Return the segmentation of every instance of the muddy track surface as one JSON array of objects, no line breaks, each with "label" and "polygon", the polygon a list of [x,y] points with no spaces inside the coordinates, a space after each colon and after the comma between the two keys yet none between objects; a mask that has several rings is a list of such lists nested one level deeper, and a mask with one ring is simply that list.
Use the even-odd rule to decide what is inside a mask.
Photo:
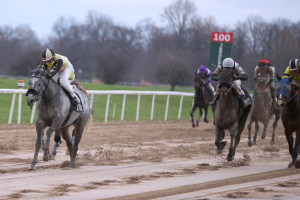
[{"label": "muddy track surface", "polygon": [[[190,121],[154,122],[146,122],[130,123],[122,122],[93,124],[91,131],[84,134],[80,143],[75,168],[68,168],[69,155],[65,155],[66,145],[64,141],[59,148],[55,160],[44,162],[42,160],[43,151],[40,149],[39,160],[34,171],[28,171],[34,150],[36,135],[35,126],[0,126],[0,199],[139,199],[204,199],[300,199],[300,169],[292,169],[287,167],[291,160],[281,121],[279,121],[274,145],[270,145],[271,127],[273,121],[271,119],[265,140],[260,139],[261,133],[258,134],[257,145],[248,147],[248,129],[244,130],[234,161],[228,163],[225,158],[228,152],[230,137],[227,131],[225,138],[228,142],[222,154],[216,154],[216,148],[214,144],[214,126],[210,123],[200,122],[199,127],[192,128]],[[53,148],[53,135],[49,146]]]}]

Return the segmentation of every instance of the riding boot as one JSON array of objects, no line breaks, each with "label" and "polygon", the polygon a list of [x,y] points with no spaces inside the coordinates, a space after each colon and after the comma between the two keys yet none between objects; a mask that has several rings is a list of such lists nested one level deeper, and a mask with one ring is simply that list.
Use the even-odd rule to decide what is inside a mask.
[{"label": "riding boot", "polygon": [[245,108],[249,106],[250,105],[248,101],[248,99],[246,99],[246,97],[242,94],[243,95],[239,95],[240,99],[242,103],[243,108]]},{"label": "riding boot", "polygon": [[276,108],[276,104],[275,89],[272,87],[270,87],[271,96],[272,100],[272,110],[275,110]]},{"label": "riding boot", "polygon": [[217,98],[218,100],[219,95],[218,94],[214,96],[212,101],[210,102],[209,103],[210,106],[214,106],[216,102]]},{"label": "riding boot", "polygon": [[77,107],[78,104],[80,104],[80,101],[76,95],[72,97],[73,104]]}]

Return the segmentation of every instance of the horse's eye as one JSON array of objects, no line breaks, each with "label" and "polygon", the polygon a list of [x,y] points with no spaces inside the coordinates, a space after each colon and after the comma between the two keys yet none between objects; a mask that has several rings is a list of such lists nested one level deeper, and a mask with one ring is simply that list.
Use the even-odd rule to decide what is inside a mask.
[{"label": "horse's eye", "polygon": [[40,86],[42,84],[39,83],[36,85]]}]

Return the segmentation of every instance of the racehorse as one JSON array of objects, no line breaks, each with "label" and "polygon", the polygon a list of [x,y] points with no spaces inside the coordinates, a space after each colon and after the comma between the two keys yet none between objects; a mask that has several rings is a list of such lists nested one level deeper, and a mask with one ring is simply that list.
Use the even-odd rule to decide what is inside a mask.
[{"label": "racehorse", "polygon": [[[213,97],[212,91],[203,85],[201,79],[199,75],[195,75],[194,80],[195,95],[194,96],[194,103],[190,114],[192,123],[192,127],[198,127],[200,118],[202,115],[202,109],[204,109],[204,122],[208,123],[207,116],[209,104]],[[199,109],[199,113],[200,113],[195,125],[193,117],[193,114],[198,107]]]},{"label": "racehorse", "polygon": [[[29,69],[30,76],[28,86],[29,88],[26,94],[27,98],[26,100],[28,106],[32,107],[35,102],[41,100],[37,107],[37,118],[36,125],[37,137],[34,156],[31,164],[29,170],[36,169],[35,165],[37,162],[38,153],[42,143],[42,148],[44,151],[43,161],[48,161],[51,156],[49,149],[50,138],[53,132],[60,129],[63,137],[66,142],[70,152],[70,167],[74,166],[76,156],[78,149],[78,145],[81,139],[85,127],[88,128],[92,119],[92,115],[88,98],[82,91],[76,88],[74,91],[80,98],[83,110],[82,112],[76,112],[78,111],[71,112],[72,102],[62,87],[52,80],[47,79],[46,76],[49,72],[48,70],[38,69],[33,70]],[[75,138],[74,145],[72,145],[71,138],[68,131],[71,125],[73,125],[75,130]],[[44,130],[47,126],[49,127],[46,132],[47,138],[45,143],[40,141],[44,135]]]},{"label": "racehorse", "polygon": [[259,130],[259,127],[258,122],[259,122],[263,123],[264,127],[261,137],[261,139],[265,139],[266,135],[266,129],[267,129],[270,118],[274,113],[275,117],[275,121],[273,123],[273,129],[272,138],[270,143],[274,145],[275,132],[276,126],[277,128],[277,123],[280,118],[280,110],[278,109],[272,108],[272,99],[270,93],[267,89],[267,81],[265,77],[258,77],[256,85],[256,89],[254,93],[252,98],[253,102],[252,108],[250,112],[250,120],[248,126],[249,135],[248,138],[248,146],[252,146],[251,135],[251,126],[254,121],[255,123],[255,133],[253,137],[253,143],[255,146],[256,142],[257,134]]},{"label": "racehorse", "polygon": [[[277,92],[277,105],[280,110],[281,108],[281,119],[285,130],[285,134],[289,147],[289,152],[292,158],[292,167],[295,167],[295,165],[298,155],[300,152],[299,148],[300,140],[300,108],[299,87],[297,91],[292,84],[293,76],[289,78],[282,78],[277,74],[278,81],[280,81],[276,88]],[[294,147],[293,146],[293,133],[296,132],[296,137]]]},{"label": "racehorse", "polygon": [[[57,153],[57,147],[59,147],[61,143],[61,137],[62,133],[60,129],[55,131],[54,142],[54,144],[51,156],[51,160],[55,160],[55,157]],[[78,83],[74,81],[70,84],[73,85],[74,85],[83,92],[86,96],[88,95],[86,90]],[[75,129],[73,129],[72,134],[72,145],[74,144],[75,138]],[[68,148],[67,148],[65,152],[66,155],[70,155],[70,152]],[[60,84],[60,77],[57,82]],[[42,142],[44,142],[43,137],[42,138]],[[38,65],[40,66],[40,64],[38,61]],[[92,112],[93,114],[93,111]]]},{"label": "racehorse", "polygon": [[[215,107],[214,105],[213,109],[215,120],[215,134],[216,132],[215,144],[217,147],[217,154],[221,154],[227,142],[223,140],[225,136],[225,130],[230,130],[230,137],[231,139],[228,156],[226,158],[228,162],[234,160],[235,153],[237,145],[238,145],[240,140],[240,136],[245,126],[246,121],[251,109],[252,99],[250,105],[245,108],[243,108],[242,104],[233,90],[232,85],[233,77],[231,73],[225,71],[220,74],[219,79],[219,83],[218,87],[220,90],[220,95],[216,102]],[[250,96],[246,90],[243,90],[247,98],[251,99]]]}]

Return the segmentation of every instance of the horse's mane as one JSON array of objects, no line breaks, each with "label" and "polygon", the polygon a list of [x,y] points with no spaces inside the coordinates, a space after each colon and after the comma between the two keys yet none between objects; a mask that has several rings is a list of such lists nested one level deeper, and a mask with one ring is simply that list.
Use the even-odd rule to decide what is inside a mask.
[{"label": "horse's mane", "polygon": [[43,75],[44,76],[48,74],[50,72],[47,70],[42,69],[36,68],[38,69],[32,70],[32,72],[31,76],[39,76]]}]

